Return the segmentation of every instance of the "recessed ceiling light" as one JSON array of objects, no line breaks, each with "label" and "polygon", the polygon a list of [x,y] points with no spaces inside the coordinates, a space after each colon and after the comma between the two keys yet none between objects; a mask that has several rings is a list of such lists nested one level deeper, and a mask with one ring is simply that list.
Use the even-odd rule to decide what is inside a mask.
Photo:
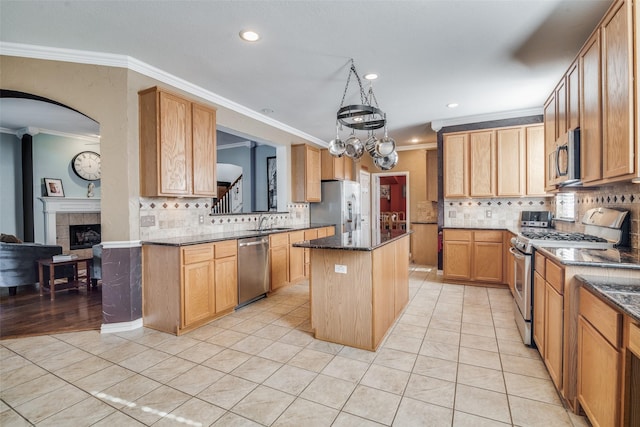
[{"label": "recessed ceiling light", "polygon": [[419,140],[418,138],[412,138],[411,141],[412,143],[416,143],[420,141]]},{"label": "recessed ceiling light", "polygon": [[260,39],[260,35],[256,32],[251,30],[244,30],[239,33],[240,38],[245,41],[252,42],[258,41]]},{"label": "recessed ceiling light", "polygon": [[362,122],[363,120],[363,118],[361,117],[353,117],[353,121],[356,122]]},{"label": "recessed ceiling light", "polygon": [[457,107],[460,105],[457,103],[450,103],[446,105],[448,106],[447,107],[452,109]]},{"label": "recessed ceiling light", "polygon": [[374,80],[378,78],[378,75],[375,73],[367,73],[369,74],[365,74],[364,77],[367,80]]}]

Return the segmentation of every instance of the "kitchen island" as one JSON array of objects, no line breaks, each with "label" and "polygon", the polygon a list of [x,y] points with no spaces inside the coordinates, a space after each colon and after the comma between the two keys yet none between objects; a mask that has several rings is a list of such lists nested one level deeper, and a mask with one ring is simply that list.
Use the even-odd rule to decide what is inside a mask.
[{"label": "kitchen island", "polygon": [[310,295],[311,321],[316,338],[327,341],[367,350],[375,351],[387,332],[408,302],[409,238],[411,231],[399,230],[382,231],[373,233],[367,230],[344,233],[320,239],[295,243],[295,247],[309,248],[311,255]]}]

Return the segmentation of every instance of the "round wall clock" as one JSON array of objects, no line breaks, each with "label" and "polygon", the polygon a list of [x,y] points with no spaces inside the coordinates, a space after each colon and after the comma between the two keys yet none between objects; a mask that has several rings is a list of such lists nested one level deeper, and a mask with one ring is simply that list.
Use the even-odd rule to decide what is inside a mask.
[{"label": "round wall clock", "polygon": [[93,181],[101,179],[101,163],[100,154],[90,151],[84,151],[77,154],[72,161],[72,167],[74,172],[81,178],[88,181]]}]

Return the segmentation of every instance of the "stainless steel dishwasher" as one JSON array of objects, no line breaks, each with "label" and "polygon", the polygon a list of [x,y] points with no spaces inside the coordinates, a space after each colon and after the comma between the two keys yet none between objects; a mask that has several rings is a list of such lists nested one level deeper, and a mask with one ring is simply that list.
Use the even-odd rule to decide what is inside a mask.
[{"label": "stainless steel dishwasher", "polygon": [[268,236],[261,236],[248,238],[238,240],[238,308],[261,298],[265,297],[270,287],[269,260],[269,240]]}]

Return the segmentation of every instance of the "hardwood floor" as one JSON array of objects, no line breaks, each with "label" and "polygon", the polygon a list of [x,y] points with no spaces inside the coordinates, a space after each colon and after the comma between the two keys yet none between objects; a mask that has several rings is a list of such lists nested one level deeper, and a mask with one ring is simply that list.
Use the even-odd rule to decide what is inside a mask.
[{"label": "hardwood floor", "polygon": [[79,331],[100,329],[102,322],[102,286],[98,285],[88,292],[84,286],[81,290],[71,289],[56,292],[55,300],[51,301],[48,293],[40,297],[38,287],[22,286],[18,287],[16,296],[10,296],[7,288],[0,288],[0,339]]}]

